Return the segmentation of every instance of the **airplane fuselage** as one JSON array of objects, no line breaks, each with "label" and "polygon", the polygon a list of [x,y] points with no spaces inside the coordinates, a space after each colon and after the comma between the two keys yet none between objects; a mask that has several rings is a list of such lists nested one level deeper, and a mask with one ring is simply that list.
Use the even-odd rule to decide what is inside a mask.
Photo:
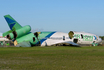
[{"label": "airplane fuselage", "polygon": [[[69,33],[57,32],[41,32],[38,37],[39,40],[41,44],[41,46],[46,46],[57,45],[70,44],[74,45],[78,44],[86,44],[99,43],[102,41],[99,37],[95,35],[90,33],[84,33],[86,32],[82,33],[84,32],[76,32],[75,31],[74,36],[71,40],[70,38],[68,34]],[[74,44],[71,43],[74,42]],[[43,38],[43,36],[44,36],[44,37]],[[75,41],[76,40],[78,41]],[[75,43],[76,43],[77,44],[75,44]]]}]

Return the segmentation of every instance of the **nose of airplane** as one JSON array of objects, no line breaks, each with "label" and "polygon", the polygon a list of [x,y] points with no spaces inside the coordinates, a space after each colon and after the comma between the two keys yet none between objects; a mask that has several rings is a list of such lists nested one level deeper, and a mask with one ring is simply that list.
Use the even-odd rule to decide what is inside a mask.
[{"label": "nose of airplane", "polygon": [[101,37],[100,39],[99,37],[98,42],[101,43],[102,41]]}]

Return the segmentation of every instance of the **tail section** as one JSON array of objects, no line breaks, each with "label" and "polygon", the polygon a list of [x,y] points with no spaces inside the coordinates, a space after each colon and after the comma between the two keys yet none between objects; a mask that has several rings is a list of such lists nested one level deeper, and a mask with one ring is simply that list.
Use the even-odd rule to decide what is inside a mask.
[{"label": "tail section", "polygon": [[5,15],[4,17],[8,24],[11,30],[14,31],[22,27],[22,26],[9,15]]},{"label": "tail section", "polygon": [[8,32],[3,33],[3,37],[7,36],[9,33],[13,33],[12,32],[17,30],[18,29],[22,28],[22,26],[9,15],[5,15],[4,17],[7,22],[9,27],[11,30],[7,31]]}]

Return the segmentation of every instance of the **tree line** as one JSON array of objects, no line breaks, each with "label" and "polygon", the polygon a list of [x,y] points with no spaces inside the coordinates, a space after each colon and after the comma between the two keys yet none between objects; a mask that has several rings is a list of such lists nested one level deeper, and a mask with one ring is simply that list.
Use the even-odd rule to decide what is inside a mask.
[{"label": "tree line", "polygon": [[104,36],[98,36],[103,40],[104,40]]}]

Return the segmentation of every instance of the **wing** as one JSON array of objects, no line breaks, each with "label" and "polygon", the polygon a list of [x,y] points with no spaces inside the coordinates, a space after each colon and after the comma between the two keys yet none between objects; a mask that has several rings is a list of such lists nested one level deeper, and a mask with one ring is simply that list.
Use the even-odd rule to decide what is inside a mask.
[{"label": "wing", "polygon": [[68,43],[76,46],[80,46],[79,45],[73,42],[69,41],[63,43]]},{"label": "wing", "polygon": [[54,43],[55,44],[65,43],[70,44],[76,46],[80,46],[78,44],[71,41],[62,41]]}]

